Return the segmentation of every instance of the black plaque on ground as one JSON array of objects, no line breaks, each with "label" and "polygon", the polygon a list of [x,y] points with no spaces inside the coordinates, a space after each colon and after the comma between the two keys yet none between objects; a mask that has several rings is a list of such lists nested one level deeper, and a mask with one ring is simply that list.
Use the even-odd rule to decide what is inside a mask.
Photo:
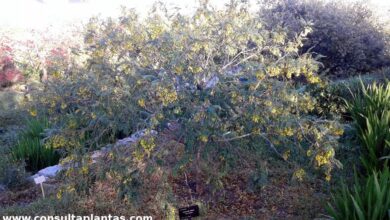
[{"label": "black plaque on ground", "polygon": [[182,220],[188,219],[188,220],[194,217],[198,217],[199,215],[199,209],[198,205],[194,205],[192,206],[181,208],[179,208],[179,218]]}]

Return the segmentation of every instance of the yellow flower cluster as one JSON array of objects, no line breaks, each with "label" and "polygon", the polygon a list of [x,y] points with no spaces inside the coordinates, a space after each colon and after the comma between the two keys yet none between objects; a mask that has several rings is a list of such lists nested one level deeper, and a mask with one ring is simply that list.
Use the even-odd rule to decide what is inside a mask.
[{"label": "yellow flower cluster", "polygon": [[259,115],[253,115],[252,117],[252,121],[256,123],[259,123],[261,118]]},{"label": "yellow flower cluster", "polygon": [[56,149],[67,148],[76,148],[81,147],[81,144],[77,139],[73,138],[66,138],[65,136],[61,135],[55,135],[51,137],[50,138],[46,143],[45,145],[48,147],[51,147]]},{"label": "yellow flower cluster", "polygon": [[264,105],[269,107],[273,105],[272,101],[268,100],[264,102]]},{"label": "yellow flower cluster", "polygon": [[67,108],[67,104],[63,102],[61,104],[61,109],[63,110]]},{"label": "yellow flower cluster", "polygon": [[93,57],[99,58],[104,56],[105,52],[103,49],[97,49],[99,50],[95,50],[92,54],[92,58]]},{"label": "yellow flower cluster", "polygon": [[273,116],[276,116],[281,113],[281,109],[280,109],[276,107],[272,107],[271,106],[270,111]]},{"label": "yellow flower cluster", "polygon": [[198,112],[193,116],[195,117],[193,117],[195,122],[199,122],[205,118],[205,113],[202,111]]},{"label": "yellow flower cluster", "polygon": [[304,170],[305,169],[299,168],[301,169],[296,170],[293,175],[298,181],[303,181],[304,178],[306,174]]},{"label": "yellow flower cluster", "polygon": [[175,66],[174,71],[175,73],[179,75],[183,73],[184,69],[182,66]]},{"label": "yellow flower cluster", "polygon": [[48,144],[52,147],[56,149],[63,148],[67,146],[67,141],[65,137],[61,135],[54,135],[54,136],[50,138]]},{"label": "yellow flower cluster", "polygon": [[329,163],[331,158],[334,156],[334,150],[332,149],[328,150],[327,152],[318,154],[316,155],[315,159],[317,163],[317,166],[321,166]]},{"label": "yellow flower cluster", "polygon": [[327,173],[325,177],[326,181],[330,182],[329,181],[331,180],[331,176],[328,172],[328,175]]},{"label": "yellow flower cluster", "polygon": [[275,66],[269,66],[268,68],[267,66],[267,71],[268,75],[272,77],[279,76],[281,73],[281,69]]},{"label": "yellow flower cluster", "polygon": [[231,92],[232,103],[235,104],[236,104],[243,99],[242,98],[236,91],[232,91],[234,92]]},{"label": "yellow flower cluster", "polygon": [[292,151],[288,150],[284,152],[282,156],[283,156],[283,159],[287,161],[290,156],[291,152]]},{"label": "yellow flower cluster", "polygon": [[308,82],[312,84],[320,83],[321,81],[320,77],[316,76],[312,75],[314,76],[311,76],[307,77]]},{"label": "yellow flower cluster", "polygon": [[202,72],[203,69],[202,68],[198,66],[194,67],[193,66],[189,66],[189,70],[194,73],[198,73]]},{"label": "yellow flower cluster", "polygon": [[78,89],[77,95],[81,97],[87,97],[89,94],[89,90],[87,89],[88,88],[82,87]]},{"label": "yellow flower cluster", "polygon": [[71,129],[76,129],[78,125],[76,120],[74,119],[72,119],[68,121],[68,128]]},{"label": "yellow flower cluster", "polygon": [[151,27],[151,30],[150,35],[151,39],[155,39],[161,35],[164,31],[164,28],[161,26],[157,25],[153,25],[153,27]]},{"label": "yellow flower cluster", "polygon": [[294,135],[294,131],[291,127],[287,127],[283,129],[282,129],[280,133],[281,135],[286,137],[290,137]]},{"label": "yellow flower cluster", "polygon": [[258,80],[262,80],[265,79],[265,75],[262,71],[258,71],[257,73],[256,71],[256,77]]},{"label": "yellow flower cluster", "polygon": [[144,150],[149,158],[149,155],[150,157],[151,152],[155,147],[156,146],[154,140],[154,138],[148,138],[146,139],[141,139],[140,141],[140,145]]},{"label": "yellow flower cluster", "polygon": [[146,106],[145,101],[143,98],[138,100],[138,105],[143,108],[147,107]]},{"label": "yellow flower cluster", "polygon": [[70,185],[66,187],[61,189],[58,191],[56,197],[57,195],[57,199],[61,199],[62,198],[64,193],[72,193],[76,191],[75,187]]},{"label": "yellow flower cluster", "polygon": [[173,110],[174,114],[181,114],[182,112],[181,108],[177,107]]},{"label": "yellow flower cluster", "polygon": [[88,166],[83,166],[79,171],[79,173],[84,175],[88,174],[89,170]]},{"label": "yellow flower cluster", "polygon": [[171,90],[167,88],[163,88],[159,87],[157,90],[158,95],[159,99],[163,104],[163,106],[168,106],[168,104],[172,103],[178,99],[177,94],[175,90]]},{"label": "yellow flower cluster", "polygon": [[30,111],[29,111],[31,116],[34,117],[38,116],[37,115],[37,110],[35,109],[30,109]]},{"label": "yellow flower cluster", "polygon": [[332,127],[331,131],[333,135],[339,136],[343,135],[344,131],[342,128],[336,128]]},{"label": "yellow flower cluster", "polygon": [[208,141],[208,136],[206,135],[201,135],[199,138],[200,141],[204,143],[207,143]]},{"label": "yellow flower cluster", "polygon": [[137,161],[142,161],[143,157],[144,159],[144,153],[140,150],[139,149],[135,150],[132,154],[132,155],[135,159]]},{"label": "yellow flower cluster", "polygon": [[299,107],[302,111],[306,112],[306,113],[311,111],[314,110],[315,106],[315,104],[311,97],[309,95],[305,95],[300,98]]},{"label": "yellow flower cluster", "polygon": [[252,131],[253,134],[261,134],[261,130],[258,128],[254,128]]}]

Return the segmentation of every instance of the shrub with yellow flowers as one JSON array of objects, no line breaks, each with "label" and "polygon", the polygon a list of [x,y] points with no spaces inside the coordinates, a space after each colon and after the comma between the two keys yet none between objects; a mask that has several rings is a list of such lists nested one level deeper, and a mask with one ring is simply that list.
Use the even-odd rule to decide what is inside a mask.
[{"label": "shrub with yellow flowers", "polygon": [[[182,127],[175,132],[175,139],[185,146],[172,163],[166,163],[157,155],[161,152],[176,154],[174,150],[167,152],[151,138],[141,139],[131,154],[126,153],[104,173],[122,183],[119,192],[132,196],[135,190],[142,190],[142,177],[165,178],[186,168],[190,172],[210,174],[214,179],[210,180],[217,188],[222,186],[220,179],[234,170],[238,170],[254,161],[266,159],[262,155],[272,155],[299,168],[293,175],[299,180],[304,179],[305,169],[319,169],[329,176],[331,169],[341,164],[335,159],[334,150],[338,144],[338,138],[342,133],[336,121],[322,119],[309,114],[315,108],[316,100],[299,87],[298,83],[315,84],[321,81],[316,73],[319,63],[309,54],[299,54],[298,50],[308,32],[297,35],[295,39],[286,38],[285,30],[276,26],[274,30],[265,29],[260,17],[250,12],[246,3],[234,1],[224,10],[216,10],[203,3],[192,16],[185,16],[157,8],[147,19],[141,21],[133,11],[124,10],[122,16],[117,19],[110,18],[106,20],[92,19],[85,29],[85,45],[83,56],[87,57],[85,67],[76,68],[67,75],[47,83],[44,92],[35,96],[35,100],[52,119],[58,123],[62,134],[88,136],[85,146],[99,147],[144,128],[163,131],[169,122],[176,122]],[[113,165],[122,167],[123,174],[114,169]]]}]

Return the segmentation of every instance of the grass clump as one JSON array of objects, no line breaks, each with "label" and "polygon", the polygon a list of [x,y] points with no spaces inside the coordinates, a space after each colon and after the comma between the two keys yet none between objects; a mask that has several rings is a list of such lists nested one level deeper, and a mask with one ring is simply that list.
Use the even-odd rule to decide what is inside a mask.
[{"label": "grass clump", "polygon": [[390,84],[384,85],[379,85],[375,83],[367,86],[362,85],[362,91],[361,95],[354,95],[352,102],[348,103],[348,108],[355,123],[358,137],[366,150],[366,153],[362,157],[362,161],[367,171],[380,169],[387,164],[387,157],[390,152],[389,144],[390,138]]},{"label": "grass clump", "polygon": [[45,167],[57,164],[60,158],[60,156],[56,150],[49,146],[45,146],[42,142],[42,134],[48,126],[48,122],[46,119],[42,120],[35,119],[28,122],[26,131],[23,132],[16,146],[11,149],[11,153],[13,158],[18,161],[24,161],[26,164],[26,170],[28,171],[35,172]]}]

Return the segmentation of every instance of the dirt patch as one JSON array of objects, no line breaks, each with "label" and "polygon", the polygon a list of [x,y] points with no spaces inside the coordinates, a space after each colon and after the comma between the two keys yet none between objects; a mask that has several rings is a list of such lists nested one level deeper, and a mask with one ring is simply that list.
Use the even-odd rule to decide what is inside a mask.
[{"label": "dirt patch", "polygon": [[41,191],[38,186],[36,186],[30,185],[29,187],[21,190],[6,191],[1,193],[0,196],[0,205],[1,207],[5,207],[15,205],[25,205],[30,203],[42,196]]},{"label": "dirt patch", "polygon": [[[268,183],[259,189],[254,191],[248,190],[248,177],[240,174],[232,175],[223,179],[222,182],[224,188],[216,192],[212,192],[206,184],[197,183],[189,177],[189,180],[179,179],[172,179],[172,185],[175,196],[179,204],[186,206],[191,204],[191,201],[199,201],[207,207],[207,213],[203,217],[206,219],[232,219],[250,217],[257,219],[312,219],[319,216],[321,213],[325,213],[323,202],[328,200],[329,196],[324,190],[325,189],[323,181],[313,181],[297,182],[291,181],[291,176],[287,175],[288,171],[279,169],[280,170],[271,170],[272,174],[269,178]],[[203,188],[199,192],[198,188]],[[204,178],[201,182],[205,182]]]},{"label": "dirt patch", "polygon": [[[31,183],[19,188],[11,190],[8,190],[0,193],[0,207],[19,206],[24,206],[29,204],[37,200],[42,197],[42,192],[40,186]],[[45,196],[51,196],[56,193],[57,186],[59,181],[53,180],[44,183]]]}]

